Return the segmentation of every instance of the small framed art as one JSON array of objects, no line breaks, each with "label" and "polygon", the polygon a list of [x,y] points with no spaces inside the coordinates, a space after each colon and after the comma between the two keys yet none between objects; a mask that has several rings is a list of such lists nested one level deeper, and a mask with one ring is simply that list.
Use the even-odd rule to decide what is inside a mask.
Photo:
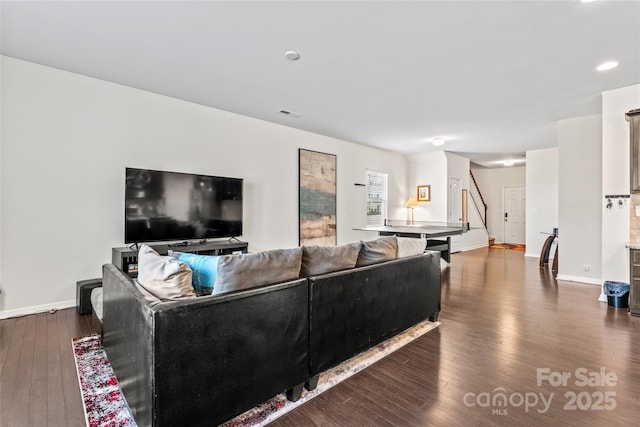
[{"label": "small framed art", "polygon": [[417,198],[418,202],[425,202],[430,201],[430,185],[420,185],[422,186],[417,186]]}]

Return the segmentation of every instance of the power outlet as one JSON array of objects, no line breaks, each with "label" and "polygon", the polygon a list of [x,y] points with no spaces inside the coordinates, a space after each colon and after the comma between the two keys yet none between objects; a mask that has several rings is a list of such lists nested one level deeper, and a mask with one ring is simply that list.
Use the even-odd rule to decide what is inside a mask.
[{"label": "power outlet", "polygon": [[584,264],[583,267],[584,271],[589,271],[590,269],[590,265],[588,264]]},{"label": "power outlet", "polygon": [[640,217],[640,205],[636,205],[638,206],[635,206],[635,213],[636,217]]}]

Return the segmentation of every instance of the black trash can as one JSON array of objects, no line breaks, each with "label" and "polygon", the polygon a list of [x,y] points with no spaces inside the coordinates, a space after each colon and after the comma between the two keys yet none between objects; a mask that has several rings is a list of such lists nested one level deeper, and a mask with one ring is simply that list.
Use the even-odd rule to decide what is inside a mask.
[{"label": "black trash can", "polygon": [[607,295],[608,305],[618,308],[628,308],[628,301],[630,288],[629,284],[622,282],[605,281],[603,286],[604,290],[604,294]]}]

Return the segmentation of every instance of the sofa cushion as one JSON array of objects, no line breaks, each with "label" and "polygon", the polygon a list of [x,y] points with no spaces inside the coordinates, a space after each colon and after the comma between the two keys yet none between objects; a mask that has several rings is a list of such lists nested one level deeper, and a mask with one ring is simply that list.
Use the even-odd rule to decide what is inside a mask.
[{"label": "sofa cushion", "polygon": [[162,300],[173,300],[191,297],[195,297],[196,295],[192,286],[192,271],[186,263],[182,262],[171,256],[161,256],[152,248],[144,244],[139,248],[138,261],[138,283],[153,295]]},{"label": "sofa cushion", "polygon": [[356,264],[362,243],[358,242],[337,246],[303,246],[302,265],[300,275],[304,277],[316,276],[332,272],[354,268]]},{"label": "sofa cushion", "polygon": [[384,236],[372,241],[362,242],[362,246],[356,263],[356,267],[365,266],[396,259],[397,249],[397,240],[395,236]]},{"label": "sofa cushion", "polygon": [[425,250],[427,244],[426,239],[422,238],[396,237],[397,241],[397,258],[403,258],[422,254]]},{"label": "sofa cushion", "polygon": [[302,258],[302,247],[293,249],[280,249],[247,254],[227,255],[219,257],[218,264],[218,272],[215,285],[212,294],[217,294],[287,281],[299,278]]},{"label": "sofa cushion", "polygon": [[137,279],[134,279],[134,283],[137,290],[141,293],[145,300],[146,305],[150,307],[163,302],[163,301],[152,294],[148,291],[142,286],[141,285]]},{"label": "sofa cushion", "polygon": [[97,287],[91,290],[90,299],[93,311],[98,319],[102,322],[103,316],[103,287]]},{"label": "sofa cushion", "polygon": [[199,255],[190,253],[176,252],[170,252],[171,256],[188,265],[192,271],[192,285],[195,291],[198,296],[209,295],[212,293],[216,279],[218,266],[218,256]]}]

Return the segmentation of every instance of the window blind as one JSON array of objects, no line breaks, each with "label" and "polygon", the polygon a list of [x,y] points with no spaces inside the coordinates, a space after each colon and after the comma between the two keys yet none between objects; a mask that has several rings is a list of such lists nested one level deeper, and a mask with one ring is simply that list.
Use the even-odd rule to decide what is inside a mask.
[{"label": "window blind", "polygon": [[366,171],[367,203],[367,226],[377,226],[384,225],[384,221],[387,213],[387,174],[373,171]]}]

